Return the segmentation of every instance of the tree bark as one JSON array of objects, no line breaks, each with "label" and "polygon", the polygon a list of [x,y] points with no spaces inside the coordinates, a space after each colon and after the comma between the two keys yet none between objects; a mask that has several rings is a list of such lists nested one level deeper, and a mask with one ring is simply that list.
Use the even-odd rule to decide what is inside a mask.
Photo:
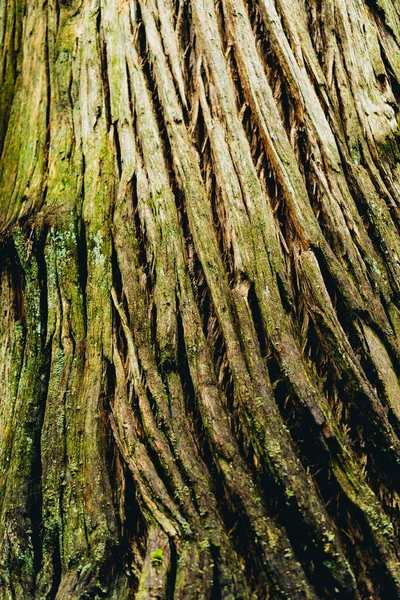
[{"label": "tree bark", "polygon": [[400,599],[399,505],[400,497],[400,233],[400,4],[395,0],[64,0],[3,0],[0,5],[0,308],[0,600],[155,599]]}]

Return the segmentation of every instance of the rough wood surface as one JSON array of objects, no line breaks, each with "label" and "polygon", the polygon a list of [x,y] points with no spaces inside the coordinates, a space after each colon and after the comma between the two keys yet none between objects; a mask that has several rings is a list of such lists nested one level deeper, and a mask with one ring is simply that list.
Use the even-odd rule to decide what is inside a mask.
[{"label": "rough wood surface", "polygon": [[400,292],[400,5],[398,0],[50,0],[2,0],[0,12],[0,600],[130,600],[383,599],[400,598]]}]

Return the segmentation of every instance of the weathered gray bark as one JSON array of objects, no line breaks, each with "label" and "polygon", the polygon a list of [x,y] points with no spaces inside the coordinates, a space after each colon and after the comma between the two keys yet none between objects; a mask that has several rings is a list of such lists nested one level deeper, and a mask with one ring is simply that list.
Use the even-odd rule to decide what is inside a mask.
[{"label": "weathered gray bark", "polygon": [[399,510],[400,414],[400,217],[400,3],[390,0],[213,0],[2,0],[0,7],[0,246],[0,600],[129,599],[400,598]]}]

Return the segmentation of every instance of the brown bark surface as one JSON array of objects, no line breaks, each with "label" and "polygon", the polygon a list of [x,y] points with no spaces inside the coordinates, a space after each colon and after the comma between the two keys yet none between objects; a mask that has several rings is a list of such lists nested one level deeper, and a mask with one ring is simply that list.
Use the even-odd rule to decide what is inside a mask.
[{"label": "brown bark surface", "polygon": [[95,0],[0,0],[0,600],[151,600],[400,599],[399,499],[400,427],[400,3],[394,0]]}]

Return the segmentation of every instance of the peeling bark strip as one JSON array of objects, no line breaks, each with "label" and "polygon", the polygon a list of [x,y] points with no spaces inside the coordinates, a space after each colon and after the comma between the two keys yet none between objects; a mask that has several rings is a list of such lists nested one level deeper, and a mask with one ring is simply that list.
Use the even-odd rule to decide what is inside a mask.
[{"label": "peeling bark strip", "polygon": [[11,0],[0,4],[0,311],[0,600],[156,599],[400,599],[400,380],[400,6],[396,0],[219,0],[50,0],[46,2]]}]

